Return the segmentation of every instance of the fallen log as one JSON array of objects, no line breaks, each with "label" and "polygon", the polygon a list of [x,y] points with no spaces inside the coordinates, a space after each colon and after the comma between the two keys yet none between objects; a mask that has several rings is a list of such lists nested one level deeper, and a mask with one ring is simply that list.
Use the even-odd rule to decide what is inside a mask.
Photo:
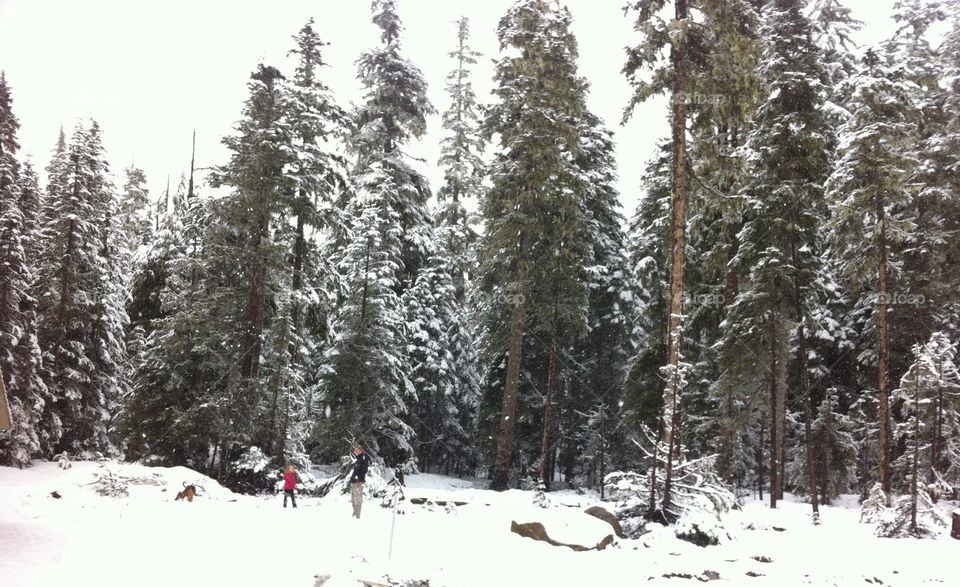
[{"label": "fallen log", "polygon": [[556,546],[560,546],[567,547],[575,551],[603,550],[614,541],[613,535],[608,535],[599,542],[596,546],[588,547],[580,545],[559,542],[550,538],[542,524],[538,522],[522,523],[511,521],[511,531],[521,536],[544,542]]}]

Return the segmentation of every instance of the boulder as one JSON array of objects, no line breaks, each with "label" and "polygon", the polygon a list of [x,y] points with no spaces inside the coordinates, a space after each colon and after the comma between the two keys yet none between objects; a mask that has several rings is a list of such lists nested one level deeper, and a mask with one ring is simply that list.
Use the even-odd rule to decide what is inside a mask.
[{"label": "boulder", "polygon": [[585,513],[606,522],[611,525],[617,537],[621,539],[625,537],[621,527],[619,521],[615,515],[604,508],[600,506],[593,506],[585,510]]}]

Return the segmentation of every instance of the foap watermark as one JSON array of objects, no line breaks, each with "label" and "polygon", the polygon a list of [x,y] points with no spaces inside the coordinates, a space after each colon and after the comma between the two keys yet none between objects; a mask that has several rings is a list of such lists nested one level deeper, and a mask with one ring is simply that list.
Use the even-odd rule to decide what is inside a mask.
[{"label": "foap watermark", "polygon": [[672,101],[675,103],[681,103],[689,105],[720,105],[728,100],[727,96],[723,94],[707,94],[695,92],[678,92],[672,95]]},{"label": "foap watermark", "polygon": [[704,293],[691,294],[685,293],[683,303],[686,308],[700,307],[717,308],[725,306],[725,297],[723,293],[710,292]]},{"label": "foap watermark", "polygon": [[525,298],[524,294],[517,292],[503,292],[499,291],[493,292],[476,291],[473,295],[474,302],[483,305],[506,305],[510,306],[517,305],[521,305],[525,302]]},{"label": "foap watermark", "polygon": [[886,292],[884,293],[875,293],[868,296],[867,299],[872,305],[878,305],[882,303],[889,306],[895,305],[920,306],[926,304],[926,297],[922,294],[916,294],[897,292]]}]

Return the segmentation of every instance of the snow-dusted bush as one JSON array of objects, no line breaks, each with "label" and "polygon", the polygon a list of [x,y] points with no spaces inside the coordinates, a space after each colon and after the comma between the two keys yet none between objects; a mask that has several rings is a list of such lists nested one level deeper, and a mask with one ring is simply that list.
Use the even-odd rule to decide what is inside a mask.
[{"label": "snow-dusted bush", "polygon": [[702,502],[699,508],[686,510],[684,514],[679,519],[675,528],[675,534],[678,538],[703,547],[713,545],[717,545],[732,540],[732,536],[725,528],[719,516],[719,512],[714,510],[712,502],[704,497],[699,497]]},{"label": "snow-dusted bush", "polygon": [[861,522],[876,524],[874,534],[881,537],[895,538],[914,537],[924,538],[936,536],[947,524],[935,506],[926,490],[918,487],[916,506],[916,525],[913,524],[913,500],[911,495],[905,495],[898,498],[892,507],[886,507],[886,496],[878,484],[872,488],[868,497],[862,504],[861,515]]},{"label": "snow-dusted bush", "polygon": [[546,493],[546,486],[541,480],[538,484],[534,494],[533,501],[534,505],[543,508],[548,508],[552,505]]},{"label": "snow-dusted bush", "polygon": [[125,497],[129,495],[129,479],[115,473],[109,469],[104,469],[104,472],[97,473],[92,485],[95,492],[101,496],[112,497]]},{"label": "snow-dusted bush", "polygon": [[72,467],[69,456],[66,451],[64,451],[55,457],[59,468],[64,470],[68,469]]},{"label": "snow-dusted bush", "polygon": [[[674,466],[670,505],[667,511],[650,512],[651,493],[650,484],[651,474],[626,471],[616,471],[605,476],[605,490],[608,500],[616,502],[616,512],[626,535],[634,537],[645,532],[645,525],[648,520],[667,522],[702,513],[718,519],[720,514],[730,510],[736,503],[735,497],[718,479],[714,469],[715,456],[678,463]],[[661,508],[665,483],[664,472],[658,468],[654,490],[654,508]]]},{"label": "snow-dusted bush", "polygon": [[273,484],[271,466],[271,459],[265,455],[259,447],[251,446],[230,464],[226,485],[235,490],[245,493],[258,493],[270,491]]}]

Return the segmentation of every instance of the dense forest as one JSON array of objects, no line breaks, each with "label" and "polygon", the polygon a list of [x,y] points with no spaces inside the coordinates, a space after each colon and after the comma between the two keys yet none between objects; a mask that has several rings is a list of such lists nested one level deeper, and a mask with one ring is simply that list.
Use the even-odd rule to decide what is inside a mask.
[{"label": "dense forest", "polygon": [[[0,463],[21,467],[65,453],[192,467],[236,488],[256,489],[256,471],[335,462],[358,443],[390,468],[489,478],[492,488],[595,487],[612,478],[643,486],[645,513],[675,518],[690,478],[736,495],[758,493],[774,507],[786,492],[809,497],[813,511],[844,493],[860,493],[866,511],[895,510],[908,518],[910,533],[923,533],[924,507],[960,487],[960,11],[957,1],[899,0],[896,34],[876,47],[857,47],[850,38],[860,24],[840,0],[631,0],[625,12],[636,30],[621,66],[634,91],[623,120],[647,99],[667,95],[670,132],[648,158],[637,210],[620,210],[613,130],[588,108],[589,72],[580,71],[571,13],[553,0],[517,0],[498,23],[499,56],[481,56],[471,48],[469,19],[462,17],[450,42],[449,111],[435,112],[423,73],[404,56],[397,0],[372,0],[372,16],[381,40],[355,60],[364,99],[348,109],[324,82],[323,40],[308,21],[289,42],[298,65],[289,72],[258,63],[233,135],[223,138],[230,159],[204,174],[187,168],[179,185],[148,194],[145,173],[133,166],[114,173],[93,120],[61,133],[43,172],[19,153],[14,87],[0,76],[0,367],[14,426],[0,433]],[[433,115],[442,119],[442,185],[431,186],[405,147],[423,136]],[[492,101],[482,104],[471,84],[475,63],[496,58]]]}]

